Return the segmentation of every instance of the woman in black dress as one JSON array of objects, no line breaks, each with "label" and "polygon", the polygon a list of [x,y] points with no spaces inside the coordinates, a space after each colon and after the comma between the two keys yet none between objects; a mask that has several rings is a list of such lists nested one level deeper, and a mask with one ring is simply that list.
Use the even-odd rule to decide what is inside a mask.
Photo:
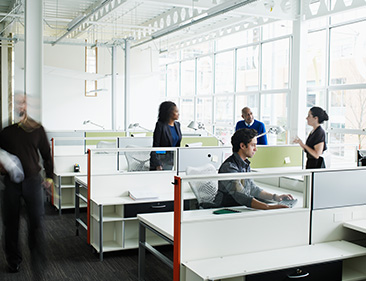
[{"label": "woman in black dress", "polygon": [[[180,123],[177,121],[179,117],[179,111],[175,103],[170,101],[166,101],[161,103],[159,107],[159,111],[158,120],[156,124],[153,136],[153,147],[179,147],[181,142],[182,136],[180,128]],[[154,151],[151,152],[150,165],[150,170],[171,170],[174,165],[174,151]]]},{"label": "woman in black dress", "polygon": [[325,138],[325,132],[321,126],[319,125],[328,120],[328,115],[322,108],[318,107],[313,107],[308,111],[307,121],[308,125],[313,127],[313,129],[310,133],[307,139],[305,145],[300,138],[296,137],[293,143],[298,143],[305,151],[307,155],[306,169],[321,168],[325,168],[324,160],[321,156],[327,148]]}]

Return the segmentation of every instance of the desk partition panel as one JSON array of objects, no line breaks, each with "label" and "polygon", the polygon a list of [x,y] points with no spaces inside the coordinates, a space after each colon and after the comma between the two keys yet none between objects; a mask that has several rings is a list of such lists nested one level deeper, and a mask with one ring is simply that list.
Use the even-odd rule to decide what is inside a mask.
[{"label": "desk partition panel", "polygon": [[366,204],[366,168],[360,168],[341,170],[319,170],[319,172],[314,172],[313,187],[313,209],[321,209],[341,207],[356,205],[362,205]]},{"label": "desk partition panel", "polygon": [[118,138],[124,137],[126,136],[126,132],[121,131],[119,132],[85,132],[85,137],[89,139],[89,140],[86,141],[86,145],[94,145],[96,146],[99,141],[106,138],[113,138],[117,139]]},{"label": "desk partition panel", "polygon": [[125,148],[130,146],[143,147],[152,147],[153,139],[152,137],[122,137],[124,138],[119,138],[119,148]]},{"label": "desk partition panel", "polygon": [[297,145],[281,145],[273,146],[257,145],[257,151],[253,158],[250,159],[252,168],[262,168],[285,167],[302,167],[303,159],[303,152],[301,147]]},{"label": "desk partition panel", "polygon": [[354,231],[347,228],[343,227],[343,223],[366,219],[366,168],[360,167],[340,170],[333,169],[331,170],[321,170],[313,172],[313,197],[312,202],[313,206],[311,226],[311,243],[319,243],[338,240],[356,241],[365,238],[363,233]]},{"label": "desk partition panel", "polygon": [[209,137],[199,136],[183,136],[181,142],[181,147],[186,147],[186,144],[196,144],[201,143],[199,144],[203,147],[219,146],[219,142],[217,138],[208,136]]},{"label": "desk partition panel", "polygon": [[[181,211],[180,232],[181,262],[247,253],[270,250],[303,245],[308,245],[310,232],[309,228],[310,224],[310,193],[311,173],[307,171],[288,172],[289,175],[303,178],[303,190],[297,192],[278,186],[265,185],[260,187],[271,193],[282,194],[292,193],[298,200],[296,207],[292,208],[268,210],[257,210],[249,209],[244,206],[230,207],[240,212],[221,214],[213,214],[214,209],[201,209],[193,211]],[[181,186],[190,181],[210,181],[231,180],[236,181],[250,178],[257,182],[264,178],[279,178],[283,177],[283,172],[273,172],[269,173],[257,172],[256,173],[183,176],[179,177]],[[273,180],[273,182],[280,182],[280,180]]]}]

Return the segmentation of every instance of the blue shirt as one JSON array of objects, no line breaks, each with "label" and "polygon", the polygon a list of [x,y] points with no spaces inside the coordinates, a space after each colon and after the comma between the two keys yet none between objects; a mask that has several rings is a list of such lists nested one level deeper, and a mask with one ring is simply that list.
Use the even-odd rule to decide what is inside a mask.
[{"label": "blue shirt", "polygon": [[[255,129],[258,133],[258,135],[263,133],[266,132],[265,127],[265,126],[262,122],[255,120],[251,126],[247,126],[246,122],[243,120],[237,122],[235,130],[236,131],[240,129],[246,128],[251,129]],[[266,145],[268,144],[266,135],[263,136],[257,139],[257,144],[262,145]]]},{"label": "blue shirt", "polygon": [[171,132],[172,138],[172,147],[176,147],[177,144],[179,140],[179,136],[175,128],[175,126],[170,126],[169,124],[169,127]]}]

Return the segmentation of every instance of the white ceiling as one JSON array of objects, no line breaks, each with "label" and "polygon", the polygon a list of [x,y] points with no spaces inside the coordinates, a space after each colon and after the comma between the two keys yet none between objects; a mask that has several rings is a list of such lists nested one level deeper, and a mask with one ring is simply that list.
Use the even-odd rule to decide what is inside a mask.
[{"label": "white ceiling", "polygon": [[[91,43],[98,39],[98,44],[112,44],[124,38],[131,38],[132,47],[154,40],[167,40],[171,43],[204,36],[209,37],[218,32],[222,33],[231,30],[238,31],[279,19],[293,20],[299,17],[300,11],[309,11],[307,17],[314,16],[307,7],[318,5],[319,13],[323,15],[334,9],[345,9],[345,3],[350,0],[334,0],[332,7],[327,6],[327,0],[180,0],[43,0],[44,6],[43,13],[45,41],[56,44],[62,42],[82,42],[86,39]],[[22,38],[24,31],[24,0],[0,0],[0,36],[7,36],[10,31],[15,37]],[[353,0],[352,5],[364,4],[366,0]]]}]

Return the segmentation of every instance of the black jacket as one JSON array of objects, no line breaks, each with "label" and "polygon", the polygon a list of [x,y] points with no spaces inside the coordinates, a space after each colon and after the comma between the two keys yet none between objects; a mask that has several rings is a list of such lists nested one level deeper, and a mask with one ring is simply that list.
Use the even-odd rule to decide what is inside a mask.
[{"label": "black jacket", "polygon": [[[156,124],[153,136],[153,147],[172,147],[172,137],[169,125],[165,123],[158,121]],[[157,165],[158,166],[163,166],[163,164],[160,158],[155,152],[151,152],[150,166],[150,170],[156,170]],[[176,130],[179,137],[179,139],[175,147],[179,147],[181,142],[182,136],[180,128],[180,123],[175,121],[174,125]],[[174,154],[170,152],[171,153],[166,153],[166,156],[171,155],[167,158],[171,158],[173,159]]]}]

